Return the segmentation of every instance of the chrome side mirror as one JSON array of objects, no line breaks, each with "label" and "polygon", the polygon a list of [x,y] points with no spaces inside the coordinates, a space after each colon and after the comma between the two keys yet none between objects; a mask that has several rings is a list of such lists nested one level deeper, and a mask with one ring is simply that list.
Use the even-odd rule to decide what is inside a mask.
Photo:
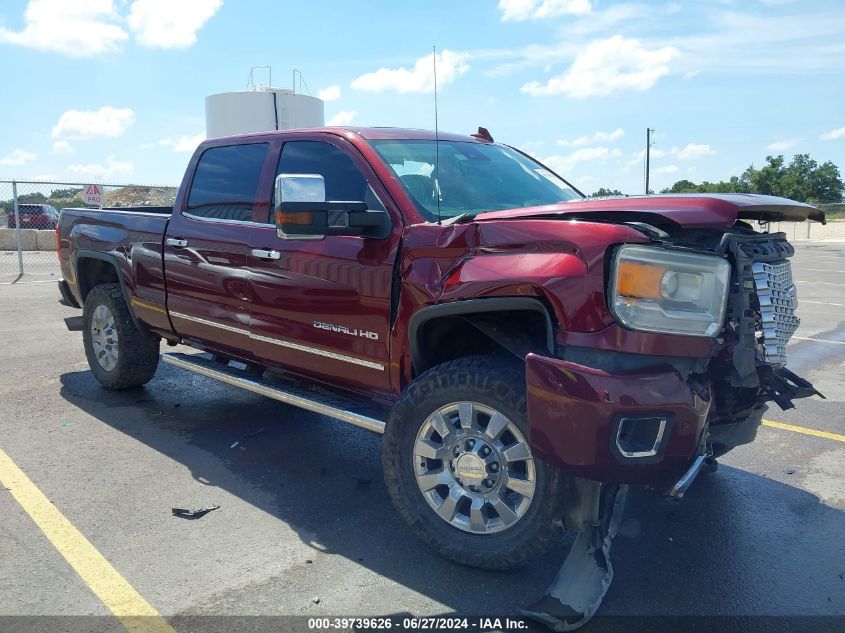
[{"label": "chrome side mirror", "polygon": [[326,201],[324,176],[317,174],[279,174],[275,181],[275,200],[276,204],[288,202],[306,203],[311,202],[321,203]]}]

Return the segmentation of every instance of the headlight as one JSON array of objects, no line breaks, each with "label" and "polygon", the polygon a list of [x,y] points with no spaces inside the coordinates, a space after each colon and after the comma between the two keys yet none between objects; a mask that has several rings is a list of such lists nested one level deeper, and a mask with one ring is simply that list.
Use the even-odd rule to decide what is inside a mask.
[{"label": "headlight", "polygon": [[722,328],[730,276],[730,264],[724,259],[716,256],[696,254],[628,244],[617,251],[610,282],[610,307],[617,319],[628,328],[645,331],[700,336],[716,336]]}]

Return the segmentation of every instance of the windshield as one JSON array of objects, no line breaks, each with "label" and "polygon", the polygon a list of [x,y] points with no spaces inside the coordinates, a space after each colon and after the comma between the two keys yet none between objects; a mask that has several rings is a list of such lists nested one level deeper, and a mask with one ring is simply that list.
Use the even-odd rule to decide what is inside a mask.
[{"label": "windshield", "polygon": [[503,145],[455,141],[439,141],[439,174],[435,177],[434,171],[437,149],[434,140],[375,140],[370,142],[380,156],[391,168],[424,217],[431,222],[438,219],[437,199],[435,193],[438,183],[440,194],[440,216],[445,219],[465,214],[473,215],[482,212],[554,204],[582,197],[559,177],[541,165],[512,149]]}]

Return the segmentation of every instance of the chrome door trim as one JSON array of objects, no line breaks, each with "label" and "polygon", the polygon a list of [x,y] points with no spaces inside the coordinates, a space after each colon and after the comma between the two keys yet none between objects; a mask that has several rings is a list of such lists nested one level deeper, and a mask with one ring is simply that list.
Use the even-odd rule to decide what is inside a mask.
[{"label": "chrome door trim", "polygon": [[250,337],[251,339],[276,345],[299,351],[316,355],[384,372],[385,368],[383,364],[318,348],[311,347],[290,341],[253,334],[247,330],[197,317],[192,316],[181,313],[170,311],[170,315],[174,317],[221,329]]},{"label": "chrome door trim", "polygon": [[250,332],[248,330],[196,317],[172,311],[168,313],[173,317],[175,317],[212,327],[214,327],[246,336],[250,336]]},{"label": "chrome door trim", "polygon": [[256,340],[277,345],[295,350],[313,354],[344,362],[361,366],[381,371],[385,369],[383,364],[337,353],[321,349],[303,345],[289,341],[252,334],[250,337]]}]

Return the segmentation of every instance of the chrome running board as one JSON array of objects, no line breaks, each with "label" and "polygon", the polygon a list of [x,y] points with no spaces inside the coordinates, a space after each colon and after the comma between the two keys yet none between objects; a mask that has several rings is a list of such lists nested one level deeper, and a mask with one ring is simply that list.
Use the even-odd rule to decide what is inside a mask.
[{"label": "chrome running board", "polygon": [[340,396],[313,391],[274,377],[260,377],[255,374],[250,375],[247,371],[213,360],[205,354],[164,353],[161,358],[165,363],[280,401],[293,406],[327,416],[383,435],[386,424],[378,410],[350,399]]}]

